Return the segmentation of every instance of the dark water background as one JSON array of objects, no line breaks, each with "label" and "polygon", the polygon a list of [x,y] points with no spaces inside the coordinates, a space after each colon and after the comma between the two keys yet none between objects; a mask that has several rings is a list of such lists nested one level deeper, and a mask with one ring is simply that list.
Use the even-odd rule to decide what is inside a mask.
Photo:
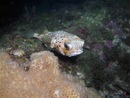
[{"label": "dark water background", "polygon": [[[9,23],[17,18],[25,11],[24,7],[27,6],[31,8],[33,6],[35,6],[36,7],[38,12],[48,11],[49,10],[54,10],[52,9],[57,8],[61,9],[62,6],[59,7],[59,5],[57,7],[57,3],[58,4],[66,5],[66,6],[72,4],[76,5],[86,2],[89,4],[90,1],[93,1],[97,3],[94,5],[98,5],[97,10],[99,6],[100,7],[104,6],[115,7],[122,7],[129,8],[130,1],[128,0],[123,0],[125,1],[119,0],[1,0],[0,5],[0,26],[2,26]],[[103,2],[103,6],[102,4]],[[86,6],[88,6],[87,4]]]},{"label": "dark water background", "polygon": [[2,0],[0,3],[0,19],[1,19],[0,23],[1,21],[0,26],[1,26],[5,25],[13,21],[17,18],[23,13],[25,12],[25,11],[24,7],[27,6],[29,6],[31,8],[33,6],[34,6],[38,9],[37,10],[39,13],[45,11],[53,10],[53,8],[57,6],[57,3],[66,4],[64,5],[71,4],[75,4],[84,3],[82,2],[86,0],[19,0],[21,1],[17,0]]}]

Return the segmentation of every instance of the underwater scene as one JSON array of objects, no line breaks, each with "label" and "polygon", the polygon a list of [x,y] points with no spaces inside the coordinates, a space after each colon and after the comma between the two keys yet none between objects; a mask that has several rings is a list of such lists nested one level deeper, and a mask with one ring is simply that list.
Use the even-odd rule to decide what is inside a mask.
[{"label": "underwater scene", "polygon": [[0,72],[0,98],[130,98],[130,0],[20,0],[2,0],[0,4]]}]

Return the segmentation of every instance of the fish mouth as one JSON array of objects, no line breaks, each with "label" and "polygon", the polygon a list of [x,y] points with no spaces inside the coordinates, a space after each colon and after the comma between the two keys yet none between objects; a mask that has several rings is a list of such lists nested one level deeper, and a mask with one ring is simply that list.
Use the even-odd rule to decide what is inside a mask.
[{"label": "fish mouth", "polygon": [[75,51],[70,54],[69,57],[75,56],[80,54],[83,53],[83,50],[77,50],[79,51]]}]

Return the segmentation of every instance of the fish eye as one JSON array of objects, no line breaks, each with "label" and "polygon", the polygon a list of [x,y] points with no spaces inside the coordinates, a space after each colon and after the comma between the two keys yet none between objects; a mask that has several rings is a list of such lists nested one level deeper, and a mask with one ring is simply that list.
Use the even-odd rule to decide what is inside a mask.
[{"label": "fish eye", "polygon": [[73,46],[69,43],[64,43],[64,47],[68,50],[70,50],[72,47]]}]

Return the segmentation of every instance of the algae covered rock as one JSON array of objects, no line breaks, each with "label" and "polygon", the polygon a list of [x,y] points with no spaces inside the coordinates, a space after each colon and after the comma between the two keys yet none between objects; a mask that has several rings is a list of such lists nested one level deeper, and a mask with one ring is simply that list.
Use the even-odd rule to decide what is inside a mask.
[{"label": "algae covered rock", "polygon": [[28,71],[26,71],[19,67],[17,63],[11,60],[11,59],[7,53],[0,53],[0,98],[96,98],[100,98],[100,96],[96,94],[96,97],[95,97],[95,93],[93,94],[91,93],[89,94],[90,91],[85,87],[84,87],[78,83],[74,77],[68,74],[62,73],[59,68],[58,58],[54,56],[54,54],[48,51],[43,51],[41,52],[35,53],[31,55],[30,62],[27,63],[27,65],[31,67],[30,68]]}]

